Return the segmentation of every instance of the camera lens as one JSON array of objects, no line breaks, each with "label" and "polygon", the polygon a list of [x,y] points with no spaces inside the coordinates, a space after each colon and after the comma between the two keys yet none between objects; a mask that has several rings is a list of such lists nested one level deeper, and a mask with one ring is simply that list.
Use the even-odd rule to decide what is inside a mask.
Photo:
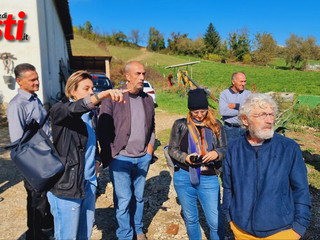
[{"label": "camera lens", "polygon": [[191,157],[190,155],[190,160],[191,162],[195,162],[197,158],[197,156],[193,155]]}]

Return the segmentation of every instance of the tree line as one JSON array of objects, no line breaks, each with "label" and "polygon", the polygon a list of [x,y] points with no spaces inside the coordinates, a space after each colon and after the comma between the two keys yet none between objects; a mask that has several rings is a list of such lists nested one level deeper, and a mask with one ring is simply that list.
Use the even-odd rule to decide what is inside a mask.
[{"label": "tree line", "polygon": [[[198,57],[209,60],[219,62],[237,62],[261,64],[266,65],[271,62],[273,58],[278,57],[284,58],[287,65],[291,68],[296,68],[298,65],[303,66],[307,65],[309,60],[320,60],[320,47],[316,43],[316,39],[313,37],[304,38],[295,34],[291,34],[287,40],[285,46],[279,46],[271,33],[266,32],[255,34],[254,39],[250,39],[248,30],[246,29],[229,33],[227,39],[222,40],[219,34],[211,22],[204,32],[203,36],[192,39],[188,37],[188,33],[173,32],[167,40],[167,44],[165,44],[165,39],[163,34],[154,27],[149,27],[147,50],[168,54],[184,55]],[[82,26],[74,27],[74,32],[79,34],[86,38],[96,41],[100,44],[133,47],[138,48],[140,43],[144,38],[139,29],[131,30],[129,37],[121,31],[115,31],[111,34],[102,34],[93,30],[92,24],[88,21]]]}]

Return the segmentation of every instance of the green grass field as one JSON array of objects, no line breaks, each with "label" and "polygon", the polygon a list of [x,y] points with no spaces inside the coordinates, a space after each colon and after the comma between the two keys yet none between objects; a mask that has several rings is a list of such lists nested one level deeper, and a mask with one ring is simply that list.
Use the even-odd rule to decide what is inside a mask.
[{"label": "green grass field", "polygon": [[[273,61],[268,64],[269,66],[269,67],[277,69],[288,70],[290,69],[290,66],[286,65],[285,60],[284,58],[275,58],[274,61]],[[319,64],[319,61],[313,60],[309,60],[309,64]],[[296,68],[300,68],[302,65],[302,63],[300,63],[296,65]]]},{"label": "green grass field", "polygon": [[[231,84],[231,74],[237,71],[243,71],[247,77],[247,88],[252,90],[253,84],[255,84],[259,92],[267,92],[271,91],[280,92],[294,92],[298,94],[307,94],[316,95],[320,93],[320,72],[306,72],[294,70],[295,71],[287,70],[281,70],[263,67],[259,67],[238,65],[225,64],[213,62],[203,61],[200,63],[192,66],[192,78],[201,85],[210,88],[220,90],[227,87]],[[155,66],[157,70],[167,75],[169,74],[170,70],[164,69],[164,66]],[[212,92],[215,95],[219,95],[219,93]],[[189,77],[191,74],[191,70],[189,70]]]},{"label": "green grass field", "polygon": [[[319,95],[320,91],[320,72],[306,72],[295,70],[284,70],[285,63],[283,59],[277,59],[273,63],[275,67],[251,66],[217,63],[189,57],[167,55],[136,49],[113,46],[109,46],[107,51],[100,48],[93,42],[75,35],[75,40],[71,41],[73,54],[96,55],[111,55],[117,59],[122,59],[123,61],[136,60],[143,62],[147,66],[152,67],[167,77],[172,70],[175,76],[177,69],[165,69],[166,66],[184,63],[198,60],[201,62],[192,66],[192,74],[190,65],[188,68],[188,73],[198,84],[211,90],[211,93],[218,98],[220,91],[230,86],[232,73],[239,71],[245,72],[247,79],[247,89],[252,90],[254,83],[257,88],[258,92],[267,92],[271,91],[280,92],[293,92],[299,95]],[[182,90],[170,91],[163,89],[162,84],[155,84],[158,101],[158,106],[171,112],[184,113],[186,105],[186,99],[185,94]],[[147,79],[152,82],[154,79]],[[186,69],[184,66],[180,69]]]},{"label": "green grass field", "polygon": [[71,40],[71,47],[73,55],[78,55],[93,56],[97,55],[96,56],[110,55],[110,53],[100,48],[93,42],[80,36],[75,34],[74,36],[74,40]]}]

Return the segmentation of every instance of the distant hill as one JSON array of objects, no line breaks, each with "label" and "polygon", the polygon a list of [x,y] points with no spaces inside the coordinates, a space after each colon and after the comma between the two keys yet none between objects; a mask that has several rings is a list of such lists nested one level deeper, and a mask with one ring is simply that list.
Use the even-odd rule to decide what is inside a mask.
[{"label": "distant hill", "polygon": [[104,49],[94,42],[75,34],[74,36],[74,40],[71,40],[71,44],[73,55],[96,55],[100,56],[105,55],[110,55],[114,58],[123,60],[125,62],[132,60],[142,61],[141,62],[148,66],[157,65],[167,65],[165,66],[177,64],[185,62],[186,61],[178,57],[151,52],[147,51],[146,48],[136,49],[124,47],[112,46],[111,45]]}]

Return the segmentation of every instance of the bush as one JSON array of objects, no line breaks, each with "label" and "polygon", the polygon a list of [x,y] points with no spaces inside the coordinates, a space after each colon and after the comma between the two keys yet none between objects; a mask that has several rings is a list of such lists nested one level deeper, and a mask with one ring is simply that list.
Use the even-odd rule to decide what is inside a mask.
[{"label": "bush", "polygon": [[242,60],[244,64],[245,63],[248,64],[252,62],[252,59],[249,53],[244,55]]},{"label": "bush", "polygon": [[222,57],[216,54],[208,53],[210,54],[207,54],[203,57],[206,59],[210,61],[219,62],[223,61],[222,60]]},{"label": "bush", "polygon": [[292,120],[291,121],[292,123],[316,128],[320,128],[320,104],[319,104],[314,108],[311,109],[308,105],[304,104],[298,104],[293,110],[293,114],[294,116]]}]

